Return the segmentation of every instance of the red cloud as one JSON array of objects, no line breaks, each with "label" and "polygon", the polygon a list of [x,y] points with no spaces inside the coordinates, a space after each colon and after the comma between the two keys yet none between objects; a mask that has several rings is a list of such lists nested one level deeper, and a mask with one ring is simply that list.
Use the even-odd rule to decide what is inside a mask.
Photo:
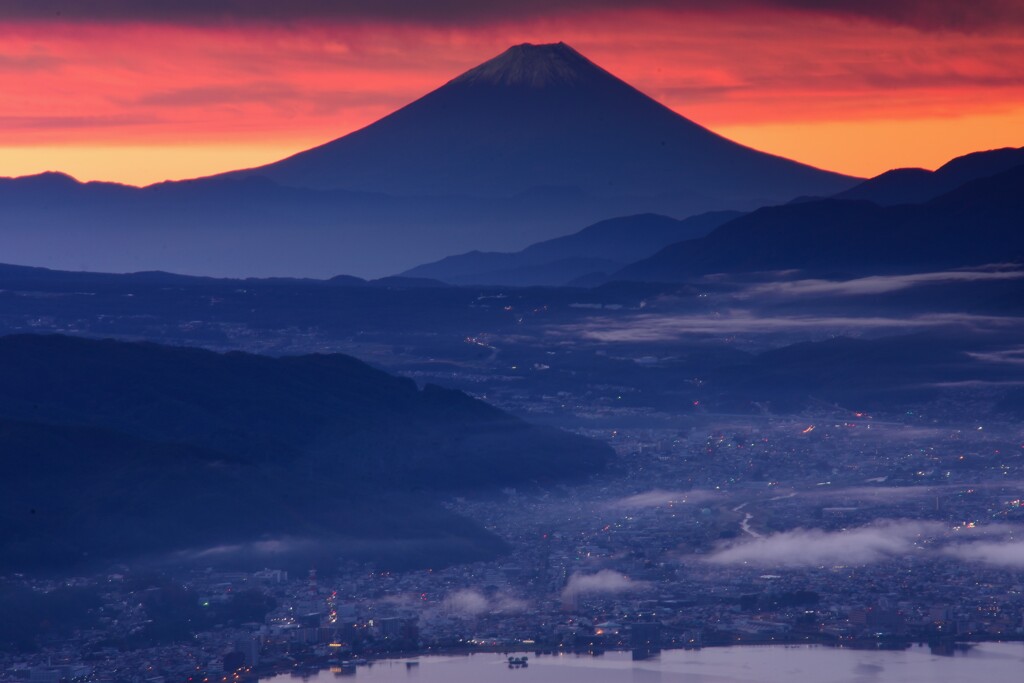
[{"label": "red cloud", "polygon": [[[788,124],[915,120],[932,117],[992,116],[1005,118],[1006,145],[1021,145],[1017,112],[1024,111],[1024,80],[1016,66],[1024,61],[1024,37],[1018,32],[967,33],[913,28],[916,3],[840,3],[828,14],[804,8],[802,1],[730,3],[733,11],[702,9],[704,2],[671,3],[674,9],[582,11],[582,3],[557,2],[562,13],[544,19],[537,4],[527,3],[518,15],[500,5],[473,27],[426,25],[411,6],[433,6],[437,16],[457,23],[459,3],[372,3],[380,15],[368,19],[352,3],[247,1],[248,15],[232,13],[235,2],[215,3],[229,9],[214,18],[207,2],[148,3],[92,2],[68,3],[61,22],[50,18],[45,0],[8,4],[0,14],[2,42],[0,52],[0,147],[49,145],[262,144],[267,141],[298,150],[366,125],[515,43],[566,41],[602,66],[684,115],[711,128]],[[878,169],[918,163],[895,138],[878,145]],[[960,153],[972,143],[966,140],[934,140],[940,158]],[[830,159],[826,152],[816,163],[852,172],[838,152]],[[940,16],[954,16],[953,3],[927,3]],[[297,20],[285,26],[262,20],[278,17]],[[304,20],[318,12],[332,21],[316,23]],[[1003,14],[1013,15],[1010,5],[997,2]],[[85,23],[67,21],[68,11]],[[58,158],[46,167],[62,168]]]}]

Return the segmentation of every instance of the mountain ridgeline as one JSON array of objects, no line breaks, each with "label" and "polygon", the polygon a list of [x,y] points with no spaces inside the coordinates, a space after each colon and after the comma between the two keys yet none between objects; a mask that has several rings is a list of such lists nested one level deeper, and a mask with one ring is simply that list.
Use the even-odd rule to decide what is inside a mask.
[{"label": "mountain ridgeline", "polygon": [[427,277],[454,284],[484,284],[521,286],[540,285],[555,286],[571,284],[586,276],[601,276],[618,270],[630,263],[650,256],[669,244],[704,236],[717,227],[741,214],[732,210],[702,214],[681,220],[655,214],[646,214],[609,219],[590,226],[576,233],[535,244],[515,253],[487,253],[476,251],[450,257],[409,270],[402,275],[412,277]]},{"label": "mountain ridgeline", "polygon": [[889,171],[836,195],[838,199],[865,200],[884,206],[923,203],[949,192],[966,183],[1007,171],[1024,164],[1024,148],[1005,148],[974,153],[955,158],[934,171],[917,168],[903,168]]},{"label": "mountain ridgeline", "polygon": [[601,444],[551,428],[533,426],[462,393],[395,377],[345,355],[317,355],[281,358],[59,336],[20,335],[0,338],[0,430],[9,470],[0,484],[0,516],[4,521],[0,545],[6,568],[126,557],[269,540],[316,538],[325,545],[343,538],[362,542],[435,541],[434,561],[445,554],[445,543],[454,543],[461,556],[476,557],[495,552],[502,544],[473,524],[441,509],[434,501],[438,493],[577,478],[602,469],[609,450]]},{"label": "mountain ridgeline", "polygon": [[[900,202],[885,206],[862,199],[828,198],[763,208],[730,221],[704,237],[672,244],[649,258],[637,262],[613,274],[610,279],[675,282],[715,273],[798,270],[807,275],[845,274],[851,276],[885,273],[907,273],[1005,263],[1024,263],[1024,159],[1016,149],[1013,154],[1000,150],[970,157],[967,164],[955,160],[943,168],[970,168],[973,172],[957,174],[970,179],[959,187],[917,204]],[[939,170],[930,188],[945,187],[947,171]],[[1002,171],[1007,159],[1019,159],[1021,164]],[[873,192],[870,180],[861,193],[869,196]],[[972,177],[995,168],[994,175]],[[981,163],[991,157],[993,164]]]}]

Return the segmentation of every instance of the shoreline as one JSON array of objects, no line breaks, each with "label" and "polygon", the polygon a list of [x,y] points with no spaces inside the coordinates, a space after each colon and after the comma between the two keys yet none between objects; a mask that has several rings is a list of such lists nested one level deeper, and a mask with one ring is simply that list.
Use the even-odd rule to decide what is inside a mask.
[{"label": "shoreline", "polygon": [[[607,653],[630,653],[635,649],[625,646],[610,646],[602,648],[563,648],[491,647],[446,647],[396,651],[363,653],[348,659],[337,658],[324,661],[311,661],[286,667],[274,667],[270,669],[252,673],[246,680],[258,681],[286,674],[298,675],[305,678],[345,665],[364,666],[383,661],[407,662],[423,657],[467,657],[478,654],[495,655],[526,655],[534,657],[569,655],[599,657]],[[661,652],[739,647],[819,647],[860,651],[899,651],[928,646],[934,654],[941,656],[953,656],[958,652],[965,652],[980,644],[987,643],[1007,644],[1024,642],[1024,635],[1010,638],[954,638],[937,642],[917,639],[903,639],[880,643],[877,639],[864,639],[847,642],[814,641],[790,639],[766,641],[732,642],[714,642],[705,644],[700,647],[664,647],[638,660],[656,659]]]}]

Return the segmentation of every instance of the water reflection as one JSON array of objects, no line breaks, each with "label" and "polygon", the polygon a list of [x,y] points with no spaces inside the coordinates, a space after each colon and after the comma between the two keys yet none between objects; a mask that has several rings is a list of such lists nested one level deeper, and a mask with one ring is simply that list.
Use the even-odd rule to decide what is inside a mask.
[{"label": "water reflection", "polygon": [[[966,650],[959,647],[936,654],[928,647],[914,647],[904,650],[855,650],[810,646],[760,646],[664,651],[648,659],[634,660],[629,652],[608,652],[599,657],[579,655],[528,656],[528,666],[510,666],[508,655],[482,654],[379,661],[372,665],[321,671],[313,677],[314,683],[336,683],[335,676],[365,683],[457,683],[671,683],[789,683],[796,681],[824,683],[960,683],[969,680],[983,681],[1016,679],[1024,663],[1024,643],[983,643]],[[287,675],[266,679],[263,683],[290,683]]]}]

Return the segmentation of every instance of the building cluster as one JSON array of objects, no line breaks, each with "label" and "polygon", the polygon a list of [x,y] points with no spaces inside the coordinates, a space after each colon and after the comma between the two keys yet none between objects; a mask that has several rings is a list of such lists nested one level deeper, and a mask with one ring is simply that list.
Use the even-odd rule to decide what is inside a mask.
[{"label": "building cluster", "polygon": [[[497,496],[452,499],[451,506],[506,539],[514,551],[493,561],[399,572],[341,559],[336,567],[229,572],[195,568],[152,579],[127,566],[97,576],[46,580],[17,576],[2,577],[2,589],[44,598],[66,590],[95,596],[89,624],[65,627],[51,614],[30,643],[4,643],[0,658],[0,680],[21,683],[232,683],[287,671],[307,672],[333,666],[341,676],[366,659],[423,653],[489,651],[548,653],[629,649],[639,658],[654,656],[663,648],[694,648],[752,643],[817,643],[857,647],[904,647],[923,642],[939,653],[963,640],[1024,638],[1024,564],[997,563],[950,552],[962,533],[1010,528],[1024,514],[1020,435],[1000,435],[998,430],[914,429],[831,416],[811,421],[728,423],[678,430],[621,430],[609,436],[619,455],[613,476],[582,485],[533,490],[506,490]],[[921,529],[904,538],[905,550],[871,546],[847,559],[833,548],[805,557],[802,551],[823,539],[876,525],[881,520],[914,521]],[[776,542],[810,528],[816,534],[788,549]]]}]

